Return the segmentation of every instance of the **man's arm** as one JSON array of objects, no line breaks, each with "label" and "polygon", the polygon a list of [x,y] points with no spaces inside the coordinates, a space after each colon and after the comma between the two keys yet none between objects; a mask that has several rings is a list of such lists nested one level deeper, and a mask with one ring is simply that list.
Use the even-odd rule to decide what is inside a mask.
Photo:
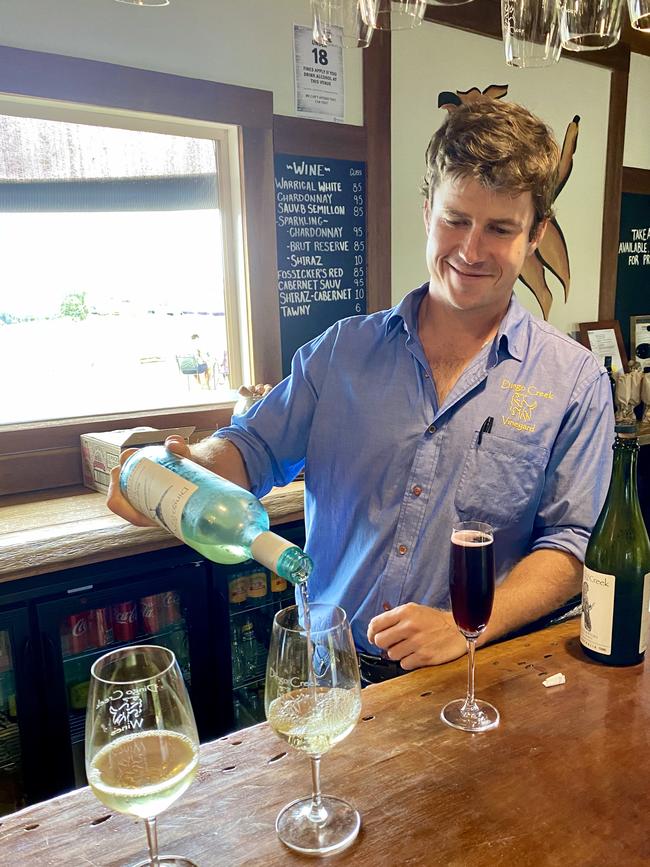
[{"label": "man's arm", "polygon": [[[174,435],[165,440],[166,448],[183,457],[190,459],[242,487],[249,490],[250,484],[245,464],[237,447],[226,439],[209,438],[191,446],[187,445],[182,437]],[[137,526],[156,526],[154,522],[137,512],[122,495],[119,483],[120,467],[135,450],[127,449],[121,456],[121,465],[112,469],[107,498],[107,505],[111,511]]]},{"label": "man's arm", "polygon": [[485,631],[477,643],[483,645],[538,619],[552,612],[581,591],[582,563],[571,554],[552,548],[537,549],[517,563],[496,590],[492,617]]},{"label": "man's arm", "polygon": [[[515,566],[496,590],[492,615],[485,631],[477,642],[479,646],[499,638],[551,612],[580,591],[582,565],[573,555],[551,548],[537,550],[524,558]],[[465,638],[458,632],[451,612],[413,603],[407,603],[377,616],[370,621],[367,638],[379,648],[387,651],[390,659],[399,660],[405,670],[447,662],[462,655],[466,648]]]}]

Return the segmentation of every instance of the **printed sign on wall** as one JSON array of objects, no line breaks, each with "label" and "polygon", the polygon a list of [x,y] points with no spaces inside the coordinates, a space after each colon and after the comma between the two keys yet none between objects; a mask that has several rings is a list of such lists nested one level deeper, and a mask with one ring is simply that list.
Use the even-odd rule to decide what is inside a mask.
[{"label": "printed sign on wall", "polygon": [[341,45],[320,46],[312,42],[312,28],[294,25],[294,62],[296,111],[299,116],[337,122],[344,122],[344,97],[343,52]]},{"label": "printed sign on wall", "polygon": [[275,158],[275,187],[279,301],[283,376],[289,375],[292,356],[300,346],[317,336],[338,319],[366,312],[366,265],[365,162],[277,154]]},{"label": "printed sign on wall", "polygon": [[650,315],[650,294],[647,289],[650,284],[650,195],[624,192],[621,198],[621,210],[618,255],[617,280],[615,310],[615,317],[619,322],[625,339],[627,343],[628,355],[631,361],[642,361],[636,354],[636,343],[628,339],[630,335],[629,328],[631,316]]}]

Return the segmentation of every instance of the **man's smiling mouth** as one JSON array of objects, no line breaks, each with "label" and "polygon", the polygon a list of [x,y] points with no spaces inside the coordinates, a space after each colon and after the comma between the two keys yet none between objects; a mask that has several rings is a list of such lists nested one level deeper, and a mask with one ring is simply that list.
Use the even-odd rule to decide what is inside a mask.
[{"label": "man's smiling mouth", "polygon": [[489,277],[492,275],[488,272],[484,272],[468,271],[462,270],[457,266],[447,261],[447,263],[456,273],[465,278],[482,278]]}]

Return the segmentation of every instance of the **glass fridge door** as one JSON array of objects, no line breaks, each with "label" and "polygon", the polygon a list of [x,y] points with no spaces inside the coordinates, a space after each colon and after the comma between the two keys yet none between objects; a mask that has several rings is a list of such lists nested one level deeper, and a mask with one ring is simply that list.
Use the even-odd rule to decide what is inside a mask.
[{"label": "glass fridge door", "polygon": [[294,588],[283,578],[256,564],[249,564],[237,572],[231,573],[228,579],[228,593],[230,648],[232,675],[234,728],[238,730],[265,720],[264,695],[266,665],[270,636],[274,615],[280,608],[294,603]]},{"label": "glass fridge door", "polygon": [[0,815],[4,815],[25,806],[25,789],[23,775],[21,742],[18,718],[16,692],[16,676],[11,643],[11,634],[9,629],[0,629]]},{"label": "glass fridge door", "polygon": [[86,706],[93,663],[104,654],[118,647],[146,644],[163,645],[174,652],[190,692],[200,736],[204,739],[214,734],[204,722],[206,714],[198,696],[192,695],[192,683],[195,678],[204,679],[200,654],[201,643],[206,644],[207,574],[203,563],[190,563],[154,573],[150,577],[110,587],[92,586],[71,597],[42,603],[37,608],[46,651],[46,672],[52,686],[47,692],[53,740],[60,745],[59,756],[50,757],[48,770],[52,781],[48,798],[70,787],[86,785],[84,745]]},{"label": "glass fridge door", "polygon": [[187,685],[191,688],[191,672],[186,611],[181,600],[181,594],[175,589],[138,596],[133,594],[119,602],[81,610],[64,616],[59,620],[59,634],[73,754],[75,786],[86,785],[84,753],[85,716],[92,665],[101,655],[118,647],[139,644],[157,644],[171,649],[175,654]]}]

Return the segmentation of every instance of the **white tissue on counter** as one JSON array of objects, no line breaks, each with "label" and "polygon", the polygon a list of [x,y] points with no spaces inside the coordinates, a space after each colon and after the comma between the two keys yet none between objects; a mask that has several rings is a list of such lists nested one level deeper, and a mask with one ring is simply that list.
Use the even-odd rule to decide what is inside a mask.
[{"label": "white tissue on counter", "polygon": [[563,673],[558,673],[548,677],[542,682],[543,686],[548,687],[565,684],[567,679]]}]

